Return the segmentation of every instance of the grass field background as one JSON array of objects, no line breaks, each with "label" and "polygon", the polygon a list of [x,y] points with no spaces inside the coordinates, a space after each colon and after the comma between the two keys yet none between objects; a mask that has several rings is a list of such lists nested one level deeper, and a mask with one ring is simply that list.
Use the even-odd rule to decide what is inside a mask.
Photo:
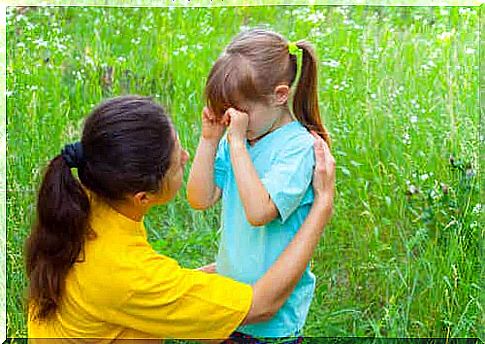
[{"label": "grass field background", "polygon": [[[451,7],[378,7],[350,6],[308,7],[282,6],[276,7],[180,8],[9,8],[7,18],[7,336],[26,336],[26,324],[23,305],[26,283],[21,249],[33,218],[36,191],[46,162],[58,153],[64,144],[79,139],[83,119],[96,104],[107,97],[130,93],[152,96],[168,108],[184,145],[193,156],[199,136],[203,86],[212,64],[234,35],[243,29],[260,25],[278,31],[291,40],[307,39],[315,45],[319,59],[319,93],[322,116],[333,138],[333,153],[337,161],[337,191],[334,216],[314,256],[313,270],[317,277],[317,288],[304,332],[306,336],[483,337],[483,275],[480,243],[483,236],[483,211],[480,204],[479,147],[483,138],[479,133],[479,8]],[[185,267],[195,267],[213,261],[216,251],[220,207],[204,212],[190,210],[183,188],[176,200],[167,206],[155,209],[145,218],[150,240],[158,251],[177,259]]]}]

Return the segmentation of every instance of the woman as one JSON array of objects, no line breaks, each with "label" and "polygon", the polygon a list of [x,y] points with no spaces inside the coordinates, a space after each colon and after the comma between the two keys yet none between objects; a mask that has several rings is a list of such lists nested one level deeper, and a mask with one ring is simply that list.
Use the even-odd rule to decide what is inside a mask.
[{"label": "woman", "polygon": [[[174,260],[155,252],[147,242],[142,216],[153,206],[169,202],[181,187],[184,167],[189,155],[181,146],[173,126],[161,107],[145,97],[125,96],[108,100],[97,107],[86,120],[81,141],[67,147],[50,162],[39,190],[36,222],[26,243],[26,263],[29,282],[29,309],[28,332],[30,338],[103,338],[107,341],[128,338],[226,338],[240,325],[269,320],[284,303],[305,270],[324,227],[331,215],[334,190],[335,162],[323,140],[317,139],[315,145],[317,165],[314,177],[315,200],[311,212],[294,239],[277,261],[258,282],[250,286],[213,273],[181,268]],[[72,175],[71,168],[76,168],[79,180]]]}]

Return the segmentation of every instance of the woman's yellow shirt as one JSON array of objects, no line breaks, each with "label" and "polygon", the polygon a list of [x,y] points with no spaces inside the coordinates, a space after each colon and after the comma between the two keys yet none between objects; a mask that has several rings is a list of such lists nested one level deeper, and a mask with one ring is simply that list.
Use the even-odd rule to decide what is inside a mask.
[{"label": "woman's yellow shirt", "polygon": [[104,343],[116,339],[139,338],[227,338],[243,320],[248,313],[252,300],[252,290],[250,286],[216,274],[210,274],[195,270],[182,268],[175,260],[155,252],[148,243],[143,222],[136,222],[122,215],[104,203],[92,200],[90,224],[96,234],[95,238],[87,241],[83,252],[68,274],[59,309],[51,319],[37,322],[29,316],[28,327],[28,338],[99,338]]}]

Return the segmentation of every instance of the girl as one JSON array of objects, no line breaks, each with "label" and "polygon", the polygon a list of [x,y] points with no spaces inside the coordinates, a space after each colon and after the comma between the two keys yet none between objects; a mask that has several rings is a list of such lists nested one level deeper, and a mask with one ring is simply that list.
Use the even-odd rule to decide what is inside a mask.
[{"label": "girl", "polygon": [[[313,138],[309,131],[315,131],[328,142],[329,137],[321,122],[318,108],[316,59],[311,45],[304,41],[290,43],[277,33],[258,29],[238,34],[215,63],[208,77],[205,92],[208,107],[203,110],[202,134],[188,182],[188,199],[193,208],[205,209],[211,206],[223,195],[222,234],[216,263],[217,273],[251,284],[260,279],[290,242],[308,214],[314,197],[310,184],[315,160],[312,152]],[[308,267],[286,303],[272,319],[263,323],[239,327],[239,332],[256,337],[285,337],[299,334],[304,324],[315,287],[315,278]],[[288,104],[299,67],[301,71],[293,99],[294,120]],[[223,138],[224,126],[229,124],[227,136]],[[298,57],[301,53],[302,60],[298,66]]]},{"label": "girl", "polygon": [[[125,96],[107,101],[95,108],[85,123],[81,141],[67,146],[49,163],[39,190],[36,221],[26,242],[26,265],[29,282],[28,336],[40,342],[80,342],[80,338],[106,339],[98,342],[108,343],[116,339],[143,338],[148,342],[160,342],[154,338],[226,338],[238,325],[264,321],[271,317],[285,301],[301,276],[322,231],[331,214],[335,168],[333,160],[322,140],[314,147],[321,168],[315,173],[314,182],[316,199],[310,214],[292,243],[270,270],[252,286],[221,276],[182,268],[171,258],[155,253],[147,241],[143,217],[152,206],[168,203],[181,187],[184,166],[188,159],[187,153],[181,146],[173,126],[161,107],[145,97]],[[70,170],[77,169],[78,180]]]}]

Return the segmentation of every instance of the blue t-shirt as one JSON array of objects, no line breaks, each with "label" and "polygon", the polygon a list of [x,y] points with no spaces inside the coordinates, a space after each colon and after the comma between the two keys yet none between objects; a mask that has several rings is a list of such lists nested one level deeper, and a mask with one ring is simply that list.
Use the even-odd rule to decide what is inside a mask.
[{"label": "blue t-shirt", "polygon": [[[253,227],[247,220],[239,194],[230,158],[229,142],[224,136],[219,145],[215,162],[215,183],[222,191],[222,232],[217,259],[217,273],[251,285],[262,277],[288,245],[303,223],[309,212],[313,199],[313,190],[311,183],[315,161],[313,149],[314,138],[299,122],[293,121],[264,136],[253,146],[247,144],[247,148],[258,175],[279,212],[279,216],[265,226]],[[237,331],[259,337],[280,337],[292,335],[303,328],[313,295],[315,286],[315,277],[308,266],[301,279],[287,301],[271,320],[263,323],[240,326]]]}]

